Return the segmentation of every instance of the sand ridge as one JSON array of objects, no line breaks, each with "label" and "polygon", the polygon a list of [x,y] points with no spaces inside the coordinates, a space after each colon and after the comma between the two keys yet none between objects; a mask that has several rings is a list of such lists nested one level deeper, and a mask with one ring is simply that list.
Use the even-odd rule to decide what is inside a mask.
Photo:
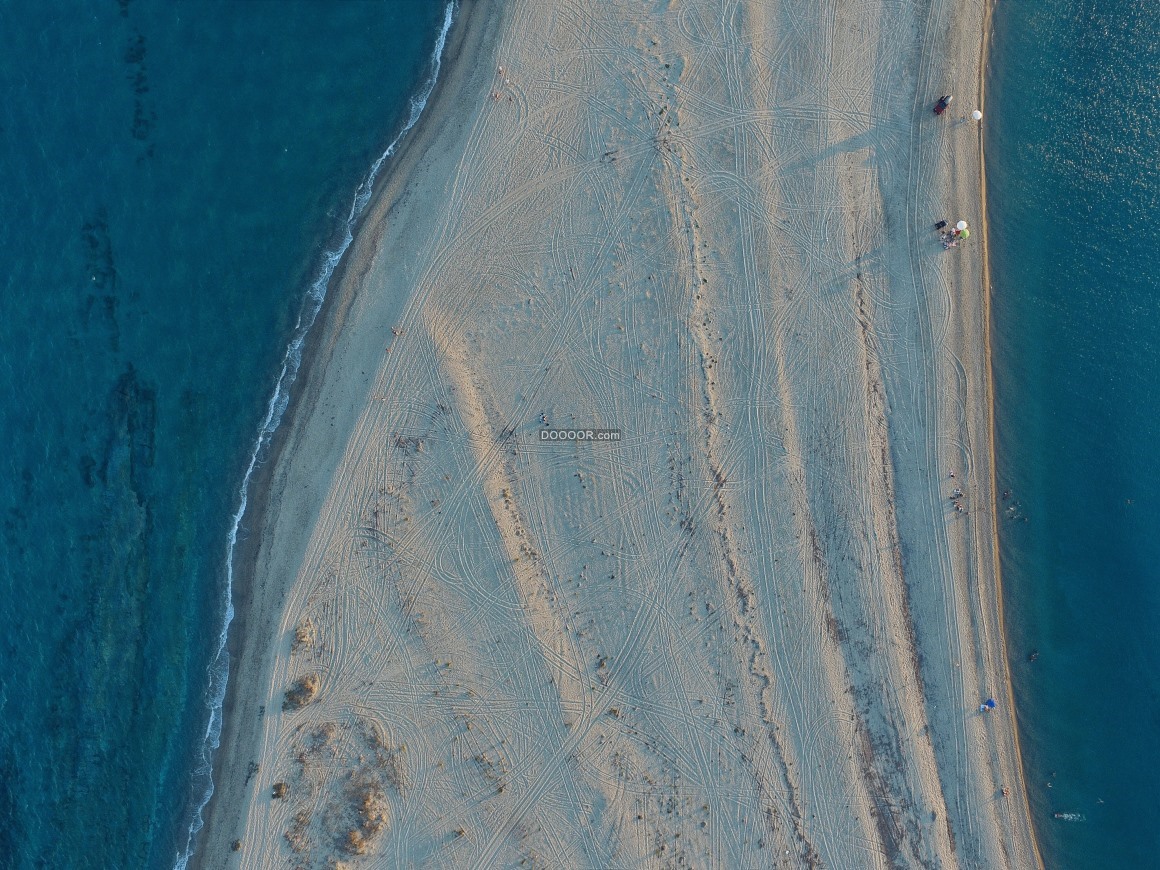
[{"label": "sand ridge", "polygon": [[[983,9],[970,3],[624,2],[574,0],[561,4],[507,3],[487,20],[497,29],[456,91],[457,112],[370,219],[350,275],[353,297],[314,380],[321,398],[281,460],[257,572],[286,587],[271,655],[253,684],[263,703],[252,781],[233,805],[238,866],[911,867],[1036,867],[1008,705],[986,718],[974,711],[983,696],[1008,697],[996,592],[980,249],[942,250],[930,226],[952,206],[979,209],[978,136],[965,120],[929,113],[948,76],[976,88]],[[543,443],[546,425],[620,429],[617,443]],[[320,451],[338,449],[336,471],[317,472]],[[965,515],[947,499],[952,484],[967,491]],[[316,688],[283,700],[299,680]]]}]

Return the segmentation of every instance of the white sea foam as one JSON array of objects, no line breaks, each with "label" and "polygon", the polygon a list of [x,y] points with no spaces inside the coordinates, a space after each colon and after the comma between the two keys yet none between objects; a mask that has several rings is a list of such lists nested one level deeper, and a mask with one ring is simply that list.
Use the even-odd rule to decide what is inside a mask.
[{"label": "white sea foam", "polygon": [[417,94],[411,97],[409,116],[401,131],[374,163],[355,193],[339,244],[325,254],[318,274],[307,293],[262,422],[259,428],[239,491],[238,507],[232,517],[227,542],[225,563],[224,616],[215,652],[209,667],[206,697],[208,720],[192,787],[196,790],[202,780],[205,785],[189,826],[185,847],[176,857],[174,870],[185,870],[193,854],[197,835],[204,825],[204,811],[214,792],[212,758],[220,743],[224,701],[229,674],[228,632],[234,616],[233,595],[234,559],[238,533],[247,509],[251,479],[280,424],[290,399],[290,392],[301,364],[303,346],[325,300],[331,277],[353,239],[353,229],[372,197],[374,183],[383,165],[393,154],[402,140],[418,121],[437,82],[446,41],[456,7],[453,0],[446,6],[440,31],[432,54],[430,75]]}]

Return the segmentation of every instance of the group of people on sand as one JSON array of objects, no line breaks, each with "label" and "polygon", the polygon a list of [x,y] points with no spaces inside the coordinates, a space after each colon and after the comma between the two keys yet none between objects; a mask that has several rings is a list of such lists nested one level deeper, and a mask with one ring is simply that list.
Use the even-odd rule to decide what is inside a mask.
[{"label": "group of people on sand", "polygon": [[[965,513],[966,509],[963,503],[964,494],[962,490],[956,486],[952,489],[950,498],[957,513]],[[949,477],[954,480],[957,474],[951,470]]]},{"label": "group of people on sand", "polygon": [[[950,498],[955,508],[956,512],[965,513],[966,509],[963,503],[965,496],[964,491],[957,485],[951,489]],[[997,704],[993,697],[988,697],[979,707],[979,712],[984,714],[993,712],[997,708]],[[957,481],[957,476],[955,470],[949,471],[949,479]],[[1004,795],[1007,795],[1007,789],[1003,789]]]},{"label": "group of people on sand", "polygon": [[948,222],[945,220],[940,220],[935,224],[935,228],[939,233],[944,249],[957,248],[960,241],[966,239],[969,235],[969,230],[966,225],[966,221],[960,221],[958,225],[948,228]]}]

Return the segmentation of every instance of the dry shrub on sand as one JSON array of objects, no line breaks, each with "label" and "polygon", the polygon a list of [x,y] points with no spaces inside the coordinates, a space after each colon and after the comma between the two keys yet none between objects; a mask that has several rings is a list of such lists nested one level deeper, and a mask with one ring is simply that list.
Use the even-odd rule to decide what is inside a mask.
[{"label": "dry shrub on sand", "polygon": [[308,616],[296,627],[292,646],[292,650],[296,652],[303,649],[309,649],[313,647],[316,641],[317,631],[312,621]]},{"label": "dry shrub on sand", "polygon": [[328,721],[317,726],[310,734],[310,748],[313,750],[318,750],[326,746],[333,744],[338,733],[338,726],[336,722]]},{"label": "dry shrub on sand", "polygon": [[[393,747],[387,733],[378,722],[353,716],[341,721],[304,721],[294,731],[286,759],[293,773],[297,761],[297,778],[279,776],[272,786],[273,797],[287,801],[285,810],[292,818],[285,835],[297,859],[312,870],[330,870],[343,864],[361,866],[377,852],[390,827],[392,815],[391,799],[402,798],[401,783],[405,780],[404,747]],[[296,696],[295,707],[307,702],[304,697]]]},{"label": "dry shrub on sand", "polygon": [[284,835],[293,851],[300,854],[309,850],[311,846],[311,842],[308,831],[311,820],[311,815],[309,811],[303,810],[296,813],[289,828]]},{"label": "dry shrub on sand", "polygon": [[340,846],[349,854],[358,855],[365,854],[378,836],[386,827],[389,807],[382,786],[375,780],[354,781],[350,794],[351,802],[356,812],[354,827],[347,831]]},{"label": "dry shrub on sand", "polygon": [[374,753],[373,765],[377,768],[386,784],[397,790],[401,790],[405,784],[405,773],[400,755],[406,747],[392,748],[385,733],[379,724],[371,720],[360,720],[362,732],[368,746]]},{"label": "dry shrub on sand", "polygon": [[317,674],[307,674],[297,680],[285,694],[283,706],[283,710],[297,709],[305,706],[311,702],[317,694],[320,684],[320,680]]},{"label": "dry shrub on sand", "polygon": [[366,854],[368,847],[367,839],[365,838],[360,829],[356,828],[348,832],[347,836],[343,842],[342,846],[347,853],[355,855],[362,855]]}]

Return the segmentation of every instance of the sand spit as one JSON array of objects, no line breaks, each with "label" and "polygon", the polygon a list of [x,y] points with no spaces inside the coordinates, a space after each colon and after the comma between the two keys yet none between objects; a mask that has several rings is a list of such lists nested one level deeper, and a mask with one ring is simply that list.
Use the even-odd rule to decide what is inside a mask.
[{"label": "sand spit", "polygon": [[[208,867],[1037,867],[1017,756],[996,587],[982,245],[944,252],[931,227],[937,218],[980,220],[978,128],[960,117],[977,103],[984,9],[972,3],[580,0],[465,5],[447,80],[357,241],[285,446],[271,475],[223,747],[221,794],[213,802],[199,860]],[[620,429],[618,443],[544,443],[546,426]],[[955,113],[936,119],[929,107],[947,89],[956,93]],[[996,713],[975,712],[989,694],[1001,699]],[[965,491],[961,514],[948,497],[955,486]]]}]

